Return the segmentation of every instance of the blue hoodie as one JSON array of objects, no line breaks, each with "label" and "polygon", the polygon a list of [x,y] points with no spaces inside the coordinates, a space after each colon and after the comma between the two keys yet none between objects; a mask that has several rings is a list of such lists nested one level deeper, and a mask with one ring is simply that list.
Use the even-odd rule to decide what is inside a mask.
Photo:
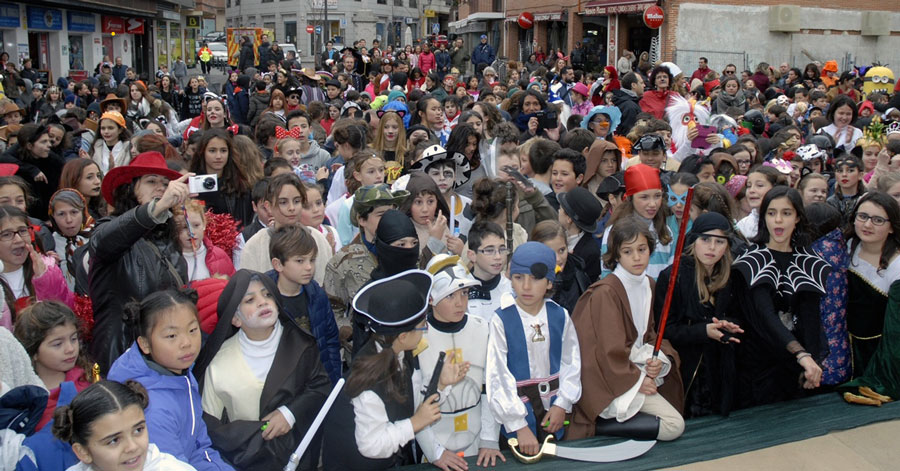
[{"label": "blue hoodie", "polygon": [[113,363],[108,375],[108,379],[121,382],[131,379],[138,381],[147,389],[149,396],[149,404],[145,412],[150,442],[156,444],[159,450],[173,455],[180,460],[189,463],[199,471],[208,471],[233,470],[212,447],[205,423],[202,418],[201,398],[196,380],[190,370],[186,375],[164,374],[151,367],[142,355],[137,343],[133,343],[130,348]]}]

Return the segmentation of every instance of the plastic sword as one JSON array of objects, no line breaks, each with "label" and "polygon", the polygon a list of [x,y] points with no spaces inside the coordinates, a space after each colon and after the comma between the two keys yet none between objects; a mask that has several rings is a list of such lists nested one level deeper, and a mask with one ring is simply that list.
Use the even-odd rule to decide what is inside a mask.
[{"label": "plastic sword", "polygon": [[664,302],[660,317],[657,335],[653,353],[653,358],[658,357],[668,316],[670,309],[672,297],[679,271],[680,260],[683,249],[687,222],[690,218],[690,210],[694,189],[694,187],[689,188],[686,197],[682,219],[679,226],[679,230],[673,262]]},{"label": "plastic sword", "polygon": [[539,462],[543,457],[548,455],[573,460],[589,462],[617,462],[632,459],[642,455],[655,446],[656,440],[646,441],[640,441],[630,440],[612,445],[596,447],[573,447],[561,446],[550,442],[553,436],[549,434],[545,439],[539,452],[533,456],[524,455],[517,449],[518,443],[517,438],[509,438],[508,443],[515,458],[522,463],[531,464]]},{"label": "plastic sword", "polygon": [[344,378],[340,378],[337,382],[320,410],[296,449],[291,455],[288,462],[283,469],[283,471],[295,471],[299,464],[301,458],[305,452],[313,438],[337,397],[338,393],[342,390],[345,382]]}]

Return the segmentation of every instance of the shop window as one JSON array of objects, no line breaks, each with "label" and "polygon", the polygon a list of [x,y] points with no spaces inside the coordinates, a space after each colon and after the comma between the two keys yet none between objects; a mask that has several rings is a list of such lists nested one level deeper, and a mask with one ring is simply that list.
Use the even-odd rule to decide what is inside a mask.
[{"label": "shop window", "polygon": [[69,70],[84,70],[84,61],[83,38],[82,36],[72,35],[68,37],[69,41]]},{"label": "shop window", "polygon": [[275,31],[276,27],[276,23],[274,22],[264,22],[263,24],[263,28],[273,30],[271,31]]}]

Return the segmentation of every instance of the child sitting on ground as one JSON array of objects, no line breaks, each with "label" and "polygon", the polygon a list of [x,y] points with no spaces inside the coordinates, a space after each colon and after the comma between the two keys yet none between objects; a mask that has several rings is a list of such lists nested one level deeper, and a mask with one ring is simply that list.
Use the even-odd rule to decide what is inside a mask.
[{"label": "child sitting on ground", "polygon": [[581,297],[572,316],[572,321],[578,334],[583,359],[581,374],[585,395],[575,406],[568,438],[580,438],[597,435],[620,435],[643,440],[674,440],[684,432],[684,421],[680,413],[683,403],[683,393],[677,354],[667,341],[663,341],[660,357],[653,357],[656,334],[651,308],[655,283],[647,274],[650,257],[655,248],[655,237],[646,223],[633,215],[618,221],[609,234],[608,243],[609,250],[604,255],[604,264],[612,269],[612,273],[590,287]]},{"label": "child sitting on ground", "polygon": [[487,397],[496,420],[504,426],[502,431],[507,438],[517,437],[520,450],[529,455],[536,454],[545,436],[552,433],[561,439],[565,417],[581,397],[581,363],[578,337],[566,310],[547,298],[555,278],[556,256],[548,246],[538,242],[528,242],[515,249],[508,271],[515,299],[505,295],[500,307],[491,319],[486,372]]},{"label": "child sitting on ground", "polygon": [[[198,360],[195,371],[202,379],[204,421],[208,426],[215,445],[234,465],[243,470],[271,470],[283,467],[309,427],[315,414],[323,404],[330,386],[325,370],[321,365],[314,337],[280,307],[283,303],[275,282],[261,273],[240,269],[226,285],[218,302],[219,319]],[[300,470],[315,470],[318,462],[319,443],[314,443],[301,458]]]},{"label": "child sitting on ground", "polygon": [[439,467],[450,466],[466,467],[464,456],[478,456],[478,466],[493,466],[498,458],[505,461],[498,447],[499,425],[493,418],[484,392],[485,376],[484,372],[489,332],[488,322],[476,316],[469,316],[466,312],[469,290],[479,284],[460,263],[459,257],[441,254],[432,258],[427,267],[433,278],[431,297],[432,312],[427,316],[429,328],[424,337],[430,347],[418,355],[423,382],[428,383],[434,371],[440,352],[449,352],[445,360],[462,366],[466,372],[463,380],[450,390],[448,399],[441,405],[441,420],[416,434],[416,438],[427,460]]}]

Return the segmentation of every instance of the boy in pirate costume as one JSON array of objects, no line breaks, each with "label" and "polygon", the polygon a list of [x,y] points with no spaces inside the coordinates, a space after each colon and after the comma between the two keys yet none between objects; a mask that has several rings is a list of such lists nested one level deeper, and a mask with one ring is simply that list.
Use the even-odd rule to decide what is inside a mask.
[{"label": "boy in pirate costume", "polygon": [[429,348],[417,356],[424,383],[428,384],[441,351],[447,353],[446,360],[462,366],[467,372],[465,378],[451,389],[448,397],[442,405],[440,420],[416,434],[418,443],[428,461],[442,468],[455,465],[464,469],[466,464],[459,452],[466,456],[478,456],[478,466],[493,466],[498,458],[505,461],[498,448],[499,425],[494,419],[484,393],[485,376],[484,371],[489,331],[488,322],[477,316],[471,316],[466,313],[469,289],[480,284],[461,264],[458,256],[441,254],[432,258],[427,267],[433,278],[431,297],[432,312],[427,315],[429,329],[425,335]]},{"label": "boy in pirate costume", "polygon": [[[204,417],[213,445],[236,467],[243,470],[264,470],[281,469],[299,443],[328,394],[331,384],[320,360],[315,337],[296,323],[281,310],[282,299],[275,282],[264,274],[240,269],[227,283],[218,301],[218,322],[194,366],[195,375],[203,380],[200,384]],[[318,463],[319,441],[311,445],[301,459],[300,470],[315,470]]]},{"label": "boy in pirate costume", "polygon": [[505,295],[500,307],[491,319],[486,371],[487,397],[495,418],[504,428],[503,433],[507,438],[516,437],[521,451],[532,456],[539,451],[539,443],[549,432],[561,439],[564,419],[581,396],[581,362],[578,337],[566,310],[547,298],[555,278],[556,258],[552,249],[540,242],[528,242],[517,247],[510,262],[509,273],[515,299]]}]

